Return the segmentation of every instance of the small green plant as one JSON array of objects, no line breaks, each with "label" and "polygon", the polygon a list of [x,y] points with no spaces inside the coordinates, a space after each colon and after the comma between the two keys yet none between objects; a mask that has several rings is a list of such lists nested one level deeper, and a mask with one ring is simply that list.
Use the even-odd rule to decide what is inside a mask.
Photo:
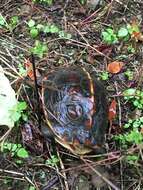
[{"label": "small green plant", "polygon": [[70,39],[72,37],[71,34],[65,32],[61,30],[54,24],[47,23],[45,24],[36,24],[34,20],[32,19],[30,20],[29,20],[27,24],[29,28],[31,37],[34,38],[36,38],[41,32],[45,34],[58,34],[59,37],[65,39]]},{"label": "small green plant", "polygon": [[18,25],[19,21],[19,17],[18,16],[14,16],[10,18],[9,25],[11,29],[17,28],[15,27]]},{"label": "small green plant", "polygon": [[46,23],[48,24],[42,25],[43,24],[39,24],[35,27],[40,31],[38,32],[42,32],[46,34],[51,33],[51,34],[58,33],[59,32],[59,28],[54,24]]},{"label": "small green plant", "polygon": [[36,37],[40,34],[40,32],[46,33],[44,34],[50,33],[52,34],[57,33],[59,32],[59,28],[54,24],[49,24],[49,23],[45,25],[43,24],[38,24],[36,25],[35,21],[31,19],[28,23],[27,23],[30,29],[30,33],[31,37],[35,38]]},{"label": "small green plant", "polygon": [[49,30],[50,28],[50,33],[58,33],[59,32],[59,28],[55,25],[54,24],[50,25],[50,26]]},{"label": "small green plant", "polygon": [[129,45],[128,48],[127,48],[129,53],[135,53],[135,48],[131,45]]},{"label": "small green plant", "polygon": [[139,109],[143,109],[143,91],[135,89],[136,88],[130,88],[128,89],[123,92],[124,98],[126,100],[129,102],[131,102],[134,107]]},{"label": "small green plant", "polygon": [[27,23],[30,29],[30,34],[32,38],[36,38],[38,36],[39,32],[35,25],[35,21],[31,19],[31,21],[30,19],[28,23]]},{"label": "small green plant", "polygon": [[113,44],[118,42],[118,39],[116,34],[113,29],[109,28],[106,29],[106,30],[102,32],[103,41],[107,43],[108,44]]},{"label": "small green plant", "polygon": [[[129,119],[127,123],[123,126],[124,132],[125,133],[121,134],[115,136],[115,140],[119,142],[122,148],[126,149],[132,146],[139,145],[143,143],[143,117],[140,117],[136,119]],[[126,90],[125,90],[123,94],[125,99],[130,102],[133,106],[135,108],[143,110],[143,91],[138,90],[134,88],[130,88]],[[133,153],[134,154],[128,155],[125,157],[125,161],[130,164],[133,164],[139,160],[139,157],[137,156]],[[129,74],[128,72],[129,76],[130,76],[130,71]]]},{"label": "small green plant", "polygon": [[30,28],[34,27],[36,23],[35,22],[32,18],[31,20],[29,20],[27,24],[29,27]]},{"label": "small green plant", "polygon": [[101,80],[108,80],[109,78],[109,73],[105,71],[106,72],[102,72],[100,75]]},{"label": "small green plant", "polygon": [[127,129],[132,127],[133,128],[143,128],[143,117],[141,117],[139,118],[134,120],[130,119],[127,124],[124,125],[124,128]]},{"label": "small green plant", "polygon": [[127,28],[126,27],[122,27],[118,30],[118,34],[117,34],[119,38],[123,38],[128,36],[129,33]]},{"label": "small green plant", "polygon": [[130,145],[134,144],[137,145],[143,143],[143,135],[141,131],[143,127],[143,117],[140,117],[140,118],[133,120],[130,119],[128,122],[129,123],[127,123],[123,126],[125,130],[126,130],[128,131],[123,134],[118,135],[114,138],[119,141],[124,148],[127,148],[129,144]]},{"label": "small green plant", "polygon": [[43,57],[46,52],[47,54],[48,49],[47,45],[37,40],[35,41],[35,45],[31,50],[32,53],[40,58],[42,58]]},{"label": "small green plant", "polygon": [[0,14],[0,28],[4,28],[10,31],[11,31],[16,27],[19,22],[19,17],[17,16],[12,16],[8,22],[7,22],[5,18]]},{"label": "small green plant", "polygon": [[53,4],[53,0],[31,0],[35,3],[41,3],[49,5],[49,6]]},{"label": "small green plant", "polygon": [[133,80],[133,73],[130,69],[126,69],[128,70],[124,72],[124,74],[128,79],[129,80]]},{"label": "small green plant", "polygon": [[132,154],[130,154],[125,157],[125,161],[131,165],[134,165],[136,161],[137,162],[139,158],[139,156]]},{"label": "small green plant", "polygon": [[25,158],[29,158],[27,157],[29,156],[27,151],[24,147],[23,148],[21,144],[17,144],[13,143],[4,142],[3,147],[3,152],[9,152],[11,155],[11,157]]},{"label": "small green plant", "polygon": [[138,129],[132,129],[131,131],[127,133],[122,135],[123,134],[118,135],[115,139],[120,141],[120,143],[124,146],[122,147],[126,148],[130,145],[134,144],[135,145],[141,144],[143,140],[143,136]]},{"label": "small green plant", "polygon": [[36,38],[37,37],[39,33],[37,29],[35,28],[31,28],[30,33],[30,34],[32,38]]},{"label": "small green plant", "polygon": [[79,2],[83,5],[85,5],[87,1],[88,0],[79,0]]},{"label": "small green plant", "polygon": [[36,190],[34,186],[31,186],[27,189],[30,190]]},{"label": "small green plant", "polygon": [[27,115],[25,114],[24,113],[25,109],[26,111],[27,106],[26,102],[19,102],[12,108],[14,109],[10,110],[11,114],[11,118],[14,122],[18,122],[20,119],[21,117],[24,121],[25,120],[27,119]]},{"label": "small green plant", "polygon": [[71,39],[72,35],[63,31],[59,31],[58,33],[60,38],[67,39]]},{"label": "small green plant", "polygon": [[18,65],[18,70],[20,75],[24,77],[25,76],[27,76],[27,72],[23,65],[20,63]]},{"label": "small green plant", "polygon": [[[129,24],[125,25],[127,26],[122,26],[117,30],[116,31],[111,28],[108,28],[103,31],[102,32],[102,37],[104,42],[108,44],[112,44],[116,43],[120,40],[126,41],[130,39],[132,36],[134,32],[139,33],[140,33],[140,31],[139,27],[137,23],[131,25]],[[135,53],[133,52],[135,51],[133,47],[132,49],[130,45],[128,49],[129,51],[130,49],[131,53]]]},{"label": "small green plant", "polygon": [[56,166],[59,161],[59,160],[54,154],[53,156],[52,154],[51,159],[46,160],[46,164],[54,167],[55,166]]}]

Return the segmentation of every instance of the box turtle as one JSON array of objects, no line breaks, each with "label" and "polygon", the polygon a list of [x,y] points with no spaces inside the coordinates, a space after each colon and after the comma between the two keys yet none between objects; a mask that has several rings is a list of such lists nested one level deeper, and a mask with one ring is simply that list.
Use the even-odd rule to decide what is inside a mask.
[{"label": "box turtle", "polygon": [[47,127],[42,127],[42,131],[44,136],[48,137],[52,135],[56,141],[66,148],[70,150],[74,154],[82,155],[90,152],[97,149],[102,146],[104,142],[104,138],[106,130],[107,122],[107,118],[108,110],[107,112],[106,92],[101,82],[97,80],[94,74],[90,74],[85,68],[74,66],[75,67],[70,67],[59,69],[50,73],[47,77],[45,77],[42,83],[42,97],[44,112],[47,124]]}]

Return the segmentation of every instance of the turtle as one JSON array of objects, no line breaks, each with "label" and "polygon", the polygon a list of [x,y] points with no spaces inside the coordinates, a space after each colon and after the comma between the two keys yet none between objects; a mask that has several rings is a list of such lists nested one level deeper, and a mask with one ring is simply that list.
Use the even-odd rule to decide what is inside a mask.
[{"label": "turtle", "polygon": [[64,68],[60,68],[49,73],[44,78],[42,84],[42,91],[41,89],[43,109],[46,121],[46,126],[42,127],[42,131],[43,135],[47,138],[51,137],[55,139],[61,145],[69,150],[73,153],[77,155],[83,155],[95,150],[95,151],[104,145],[105,140],[105,136],[108,122],[108,114],[107,93],[104,86],[101,81],[98,80],[94,72],[89,72],[85,67],[77,66],[69,66]]}]

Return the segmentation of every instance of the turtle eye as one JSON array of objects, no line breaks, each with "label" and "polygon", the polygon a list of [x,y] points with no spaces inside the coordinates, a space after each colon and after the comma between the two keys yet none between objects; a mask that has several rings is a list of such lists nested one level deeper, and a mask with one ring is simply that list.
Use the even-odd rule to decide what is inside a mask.
[{"label": "turtle eye", "polygon": [[68,119],[75,120],[79,119],[82,115],[83,114],[83,110],[81,106],[80,105],[76,105],[72,104],[71,105],[67,105],[67,116],[70,118]]}]

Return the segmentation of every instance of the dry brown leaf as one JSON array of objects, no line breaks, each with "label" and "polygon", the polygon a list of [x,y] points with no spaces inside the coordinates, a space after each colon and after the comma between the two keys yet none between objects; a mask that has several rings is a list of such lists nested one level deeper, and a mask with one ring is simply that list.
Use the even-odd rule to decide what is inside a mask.
[{"label": "dry brown leaf", "polygon": [[30,79],[34,80],[34,76],[33,71],[32,64],[29,59],[25,59],[24,65],[25,65],[27,71],[27,75],[31,78]]},{"label": "dry brown leaf", "polygon": [[143,42],[143,36],[141,32],[133,32],[131,37],[135,39],[137,43],[139,41]]},{"label": "dry brown leaf", "polygon": [[116,114],[116,107],[117,103],[116,100],[113,100],[110,105],[109,108],[108,118],[111,123],[114,118],[115,118]]},{"label": "dry brown leaf", "polygon": [[107,67],[108,72],[112,73],[113,74],[119,73],[121,70],[124,64],[123,62],[118,61],[114,61],[110,63],[109,63]]},{"label": "dry brown leaf", "polygon": [[[33,68],[32,64],[29,59],[25,59],[24,64],[25,67],[27,72],[27,77],[28,75],[30,79],[33,80],[34,80],[34,77]],[[39,77],[41,76],[38,70],[36,68],[36,76]]]}]

